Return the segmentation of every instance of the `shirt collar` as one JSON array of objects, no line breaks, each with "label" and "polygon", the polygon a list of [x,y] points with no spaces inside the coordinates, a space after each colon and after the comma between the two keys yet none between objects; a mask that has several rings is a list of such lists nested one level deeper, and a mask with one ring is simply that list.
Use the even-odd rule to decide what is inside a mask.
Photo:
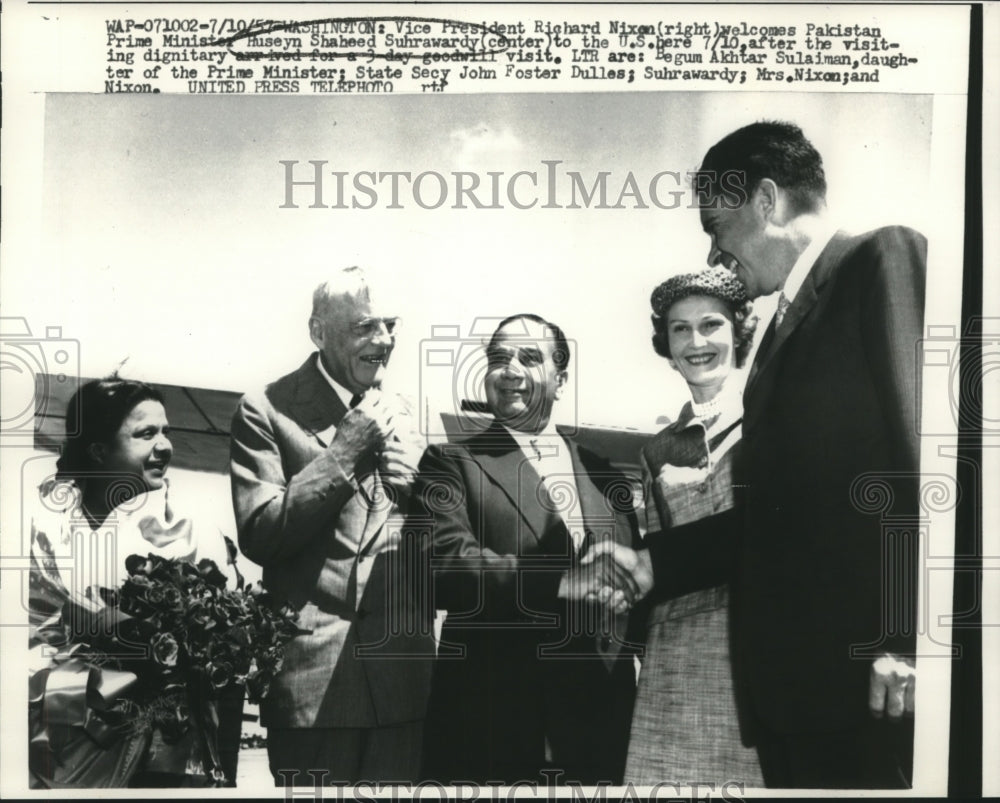
[{"label": "shirt collar", "polygon": [[556,429],[554,421],[550,418],[549,422],[544,429],[537,433],[531,433],[523,432],[513,429],[501,424],[505,429],[522,449],[526,449],[531,448],[531,440],[546,442],[550,442],[552,438],[561,437]]},{"label": "shirt collar", "polygon": [[793,301],[813,265],[834,235],[836,228],[827,222],[819,231],[799,257],[793,266],[782,287],[782,291],[789,302]]},{"label": "shirt collar", "polygon": [[319,371],[344,404],[345,408],[350,409],[351,401],[355,395],[332,378],[325,368],[321,356],[321,352],[316,352],[316,363]]}]

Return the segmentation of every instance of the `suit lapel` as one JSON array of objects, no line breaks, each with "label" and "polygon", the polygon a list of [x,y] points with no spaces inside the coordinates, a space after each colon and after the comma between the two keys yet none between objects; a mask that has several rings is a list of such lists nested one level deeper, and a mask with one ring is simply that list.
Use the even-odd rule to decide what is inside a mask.
[{"label": "suit lapel", "polygon": [[[783,346],[813,309],[819,298],[819,293],[829,278],[833,268],[839,262],[849,237],[843,232],[837,232],[820,254],[785,314],[781,327],[775,328],[773,318],[762,340],[749,375],[744,392],[745,407],[754,394],[760,394],[769,384],[767,380],[773,372],[776,357],[781,351]],[[754,403],[759,402],[759,398],[754,398]]]},{"label": "suit lapel", "polygon": [[593,469],[589,464],[589,453],[580,450],[579,445],[564,436],[563,441],[568,449],[572,461],[579,502],[579,516],[582,520],[585,536],[581,549],[582,555],[593,542],[602,540],[609,536],[619,540],[614,527],[614,518],[608,510],[603,492],[597,483]]},{"label": "suit lapel", "polygon": [[364,555],[371,549],[381,532],[387,520],[392,507],[386,494],[379,472],[375,470],[358,480],[361,498],[366,509],[366,518],[360,541],[359,555]]},{"label": "suit lapel", "polygon": [[297,371],[297,383],[292,406],[293,416],[302,428],[312,433],[324,447],[329,446],[335,435],[337,426],[347,411],[342,400],[320,373],[316,365],[316,356],[314,352]]},{"label": "suit lapel", "polygon": [[540,541],[547,528],[553,514],[544,509],[536,494],[541,479],[518,445],[502,425],[494,422],[489,429],[476,438],[474,443],[470,443],[470,453],[493,483],[507,498],[518,513],[536,540]]}]

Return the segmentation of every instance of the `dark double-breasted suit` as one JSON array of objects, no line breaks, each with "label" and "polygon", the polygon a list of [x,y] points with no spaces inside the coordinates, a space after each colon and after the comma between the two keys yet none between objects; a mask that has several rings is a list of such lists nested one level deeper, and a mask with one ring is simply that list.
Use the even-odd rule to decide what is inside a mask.
[{"label": "dark double-breasted suit", "polygon": [[[820,254],[776,331],[772,325],[764,334],[744,392],[743,445],[735,474],[739,495],[733,512],[674,531],[651,546],[657,585],[673,594],[733,578],[734,667],[745,710],[768,732],[787,735],[851,729],[868,720],[868,682],[873,657],[883,652],[913,653],[916,607],[915,525],[919,472],[917,347],[922,331],[927,246],[922,234],[892,226],[854,237],[837,232]],[[887,516],[897,516],[896,526],[887,527]]]},{"label": "dark double-breasted suit", "polygon": [[556,510],[570,486],[555,484],[548,495],[531,463],[505,428],[496,423],[463,444],[431,446],[423,458],[405,534],[421,545],[437,608],[447,610],[436,663],[425,731],[425,777],[442,781],[539,781],[539,771],[547,766],[565,772],[558,780],[617,781],[622,774],[635,684],[633,657],[638,648],[628,630],[628,617],[608,614],[590,603],[568,604],[556,598],[562,574],[592,542],[610,538],[630,546],[638,545],[630,483],[605,461],[563,437],[559,446],[570,450],[581,504],[571,524],[586,534],[580,550],[575,550],[566,524]]}]

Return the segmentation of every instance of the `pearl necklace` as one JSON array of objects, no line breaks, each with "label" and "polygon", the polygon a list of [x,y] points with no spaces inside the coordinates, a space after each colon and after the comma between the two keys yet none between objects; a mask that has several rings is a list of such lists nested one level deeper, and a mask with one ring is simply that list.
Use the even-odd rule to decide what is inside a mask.
[{"label": "pearl necklace", "polygon": [[697,402],[692,399],[691,403],[694,416],[698,418],[707,418],[719,413],[722,400],[722,394],[719,394],[709,401],[702,403]]}]

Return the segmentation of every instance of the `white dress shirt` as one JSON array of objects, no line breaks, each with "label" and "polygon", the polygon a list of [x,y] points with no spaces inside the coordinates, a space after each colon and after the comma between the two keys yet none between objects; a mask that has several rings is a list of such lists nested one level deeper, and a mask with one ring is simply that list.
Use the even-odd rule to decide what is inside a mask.
[{"label": "white dress shirt", "polygon": [[537,434],[522,432],[505,427],[519,446],[532,467],[539,475],[546,490],[554,503],[555,511],[561,516],[569,531],[575,550],[580,551],[585,537],[584,524],[579,507],[579,492],[573,463],[568,446],[562,436],[557,431],[551,419],[547,426]]},{"label": "white dress shirt", "polygon": [[836,232],[836,226],[826,222],[819,230],[817,234],[810,242],[806,249],[799,256],[785,280],[782,291],[789,302],[793,302],[798,292],[816,261]]}]

